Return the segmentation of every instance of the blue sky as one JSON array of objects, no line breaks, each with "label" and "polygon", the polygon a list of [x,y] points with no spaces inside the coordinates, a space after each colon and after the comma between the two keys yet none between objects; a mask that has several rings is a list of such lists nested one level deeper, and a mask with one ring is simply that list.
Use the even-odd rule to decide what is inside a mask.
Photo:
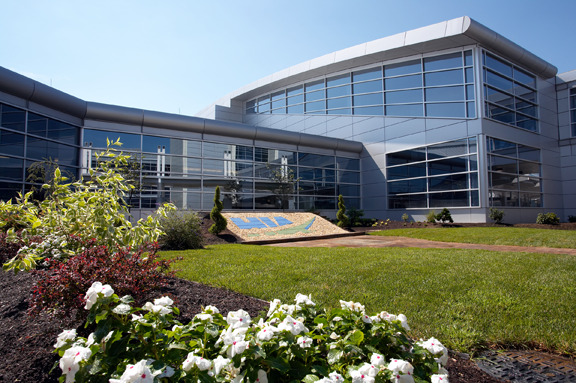
[{"label": "blue sky", "polygon": [[228,93],[251,82],[285,68],[340,49],[405,31],[466,15],[501,34],[558,67],[560,73],[576,69],[576,50],[574,46],[574,16],[576,12],[576,0],[541,1],[531,0],[399,0],[360,1],[320,0],[260,1],[216,0],[212,1],[174,0],[100,0],[96,1],[52,0],[14,0],[3,3],[0,15],[0,65],[85,100],[181,114],[192,115]]}]

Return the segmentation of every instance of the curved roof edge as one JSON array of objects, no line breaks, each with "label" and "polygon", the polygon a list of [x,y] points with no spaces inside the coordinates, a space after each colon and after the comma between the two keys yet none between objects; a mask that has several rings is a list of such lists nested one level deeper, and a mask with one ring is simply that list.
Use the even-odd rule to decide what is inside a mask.
[{"label": "curved roof edge", "polygon": [[466,45],[479,44],[504,56],[519,65],[542,77],[547,78],[555,76],[557,72],[556,67],[502,36],[467,16],[458,18],[397,34],[347,48],[295,65],[253,82],[235,91],[216,101],[213,105],[230,106],[230,100],[235,99],[244,101],[261,94],[299,82],[336,72],[381,61],[390,60],[412,55],[432,52]]},{"label": "curved roof edge", "polygon": [[363,148],[362,143],[340,139],[252,126],[244,124],[193,117],[93,102],[88,102],[2,67],[0,67],[0,91],[16,96],[28,102],[32,102],[65,113],[76,118],[140,126],[147,126],[168,129],[266,141],[288,143],[296,145],[304,145],[313,142],[320,148],[360,153]]}]

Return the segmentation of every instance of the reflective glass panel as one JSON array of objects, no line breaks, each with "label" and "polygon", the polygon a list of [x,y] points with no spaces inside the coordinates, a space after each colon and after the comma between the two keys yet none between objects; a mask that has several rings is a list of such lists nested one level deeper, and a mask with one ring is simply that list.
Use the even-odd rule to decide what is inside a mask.
[{"label": "reflective glass panel", "polygon": [[415,88],[422,87],[422,77],[419,73],[418,75],[405,76],[385,79],[385,89],[388,90],[404,89],[411,88]]},{"label": "reflective glass panel", "polygon": [[350,108],[340,108],[342,109],[337,109],[327,110],[327,114],[336,115],[348,115],[352,114],[352,109]]},{"label": "reflective glass panel", "polygon": [[325,98],[324,90],[320,90],[322,91],[318,91],[307,93],[306,94],[306,101],[313,101],[320,100]]},{"label": "reflective glass panel", "polygon": [[405,105],[390,105],[385,107],[386,112],[385,114],[389,116],[413,116],[417,117],[419,116],[423,116],[423,104],[407,104]]},{"label": "reflective glass panel", "polygon": [[509,110],[499,107],[496,105],[486,103],[487,111],[487,117],[506,123],[513,124],[516,122],[515,113]]},{"label": "reflective glass panel", "polygon": [[426,148],[415,148],[417,149],[412,149],[399,152],[392,153],[388,153],[386,156],[387,166],[397,165],[402,164],[422,161],[426,160]]},{"label": "reflective glass panel", "polygon": [[463,72],[460,68],[456,70],[452,70],[437,72],[427,73],[423,76],[425,76],[425,82],[426,86],[435,86],[457,84],[463,84]]},{"label": "reflective glass panel", "polygon": [[474,85],[467,85],[466,88],[466,99],[469,100],[474,100],[475,98],[475,89]]},{"label": "reflective glass panel", "polygon": [[140,150],[141,146],[140,143],[141,139],[141,135],[134,134],[115,132],[99,131],[101,130],[84,129],[84,146],[91,146],[95,148],[106,148],[106,140],[113,142],[119,139],[122,144],[121,149],[124,150]]},{"label": "reflective glass panel", "polygon": [[330,98],[348,95],[352,94],[351,93],[351,86],[349,85],[344,85],[346,86],[341,86],[327,89],[327,97]]},{"label": "reflective glass panel", "polygon": [[409,165],[393,167],[387,169],[387,178],[390,180],[402,179],[407,178],[422,177],[426,176],[426,163],[417,163]]},{"label": "reflective glass panel", "polygon": [[359,183],[360,181],[360,173],[356,172],[342,171],[338,171],[337,174],[337,183]]},{"label": "reflective glass panel", "polygon": [[303,93],[304,91],[303,86],[301,85],[299,86],[298,86],[290,88],[287,89],[287,96],[292,96]]},{"label": "reflective glass panel", "polygon": [[453,190],[464,189],[468,189],[468,174],[453,174],[437,177],[433,177],[429,178],[429,190],[432,191]]},{"label": "reflective glass panel", "polygon": [[316,101],[314,102],[310,102],[305,104],[306,106],[306,113],[318,111],[323,111],[325,108],[325,101]]},{"label": "reflective glass panel", "polygon": [[390,197],[388,199],[390,209],[396,209],[419,208],[427,208],[427,201],[426,194],[414,194],[412,195],[402,195]]},{"label": "reflective glass panel", "polygon": [[328,99],[327,102],[327,108],[329,109],[350,107],[351,105],[351,98],[349,97],[340,97],[342,98]]},{"label": "reflective glass panel", "polygon": [[462,53],[460,52],[438,56],[426,58],[424,60],[424,71],[431,71],[438,70],[455,68],[462,67]]},{"label": "reflective glass panel", "polygon": [[304,96],[303,94],[287,98],[287,105],[299,104],[304,102]]},{"label": "reflective glass panel", "polygon": [[388,194],[414,193],[427,192],[426,182],[426,178],[421,178],[417,179],[400,181],[388,182]]},{"label": "reflective glass panel", "polygon": [[60,165],[69,166],[78,166],[78,148],[49,141],[48,141],[30,136],[28,138],[27,151],[26,156],[37,160],[51,159],[58,162]]},{"label": "reflective glass panel", "polygon": [[308,83],[306,83],[305,86],[306,92],[317,90],[324,88],[324,80],[318,80]]},{"label": "reflective glass panel", "polygon": [[472,66],[473,64],[473,60],[472,51],[469,50],[464,52],[465,61],[465,65],[468,66]]},{"label": "reflective glass panel", "polygon": [[520,206],[523,207],[542,207],[542,195],[538,193],[531,194],[527,193],[521,193],[519,194],[520,198]]},{"label": "reflective glass panel", "polygon": [[298,153],[298,164],[301,166],[321,167],[334,168],[335,166],[335,158],[332,156],[321,155],[308,153]]},{"label": "reflective glass panel", "polygon": [[304,104],[299,104],[301,105],[289,106],[287,109],[287,113],[290,114],[303,114],[304,112]]},{"label": "reflective glass panel", "polygon": [[489,54],[485,54],[484,56],[485,60],[485,65],[490,68],[509,77],[512,77],[513,75],[512,67],[508,64]]},{"label": "reflective glass panel", "polygon": [[428,159],[432,159],[462,155],[467,153],[467,140],[457,140],[435,145],[428,146]]},{"label": "reflective glass panel", "polygon": [[0,156],[0,169],[3,169],[0,173],[0,178],[7,180],[14,180],[21,181],[23,178],[23,160],[19,159],[2,156]]},{"label": "reflective glass panel", "polygon": [[464,86],[448,86],[450,87],[430,88],[425,89],[426,101],[457,101],[464,100]]},{"label": "reflective glass panel", "polygon": [[501,156],[490,155],[489,158],[490,165],[490,170],[498,172],[504,172],[508,173],[517,174],[517,161],[515,158],[499,157]]},{"label": "reflective glass panel", "polygon": [[433,117],[466,117],[465,103],[435,103],[431,104],[426,104],[426,115]]},{"label": "reflective glass panel", "polygon": [[517,175],[508,174],[495,172],[490,172],[490,186],[493,188],[499,189],[518,190],[518,179]]},{"label": "reflective glass panel", "polygon": [[19,134],[0,129],[0,153],[19,156],[24,156],[24,147],[25,137],[23,134]]},{"label": "reflective glass panel", "polygon": [[27,133],[36,135],[46,137],[47,132],[48,118],[43,116],[32,113],[28,113],[28,122]]},{"label": "reflective glass panel", "polygon": [[532,88],[536,88],[536,81],[535,77],[515,67],[513,70],[514,74],[513,75],[514,80],[528,86]]},{"label": "reflective glass panel", "polygon": [[441,160],[431,161],[428,164],[428,171],[429,175],[438,175],[442,174],[451,173],[463,172],[467,171],[467,167],[468,163],[467,158],[453,158]]},{"label": "reflective glass panel", "polygon": [[423,98],[421,89],[416,89],[412,90],[390,91],[385,93],[386,104],[409,103],[422,102]]},{"label": "reflective glass panel", "polygon": [[508,94],[499,91],[493,88],[489,87],[485,87],[485,94],[486,100],[499,105],[503,106],[507,108],[514,108],[514,97]]},{"label": "reflective glass panel", "polygon": [[467,112],[467,117],[472,118],[474,118],[476,115],[476,109],[475,102],[469,102],[466,104]]},{"label": "reflective glass panel", "polygon": [[48,126],[47,137],[56,140],[60,142],[74,145],[78,145],[79,135],[79,128],[62,122],[50,119],[48,121]]},{"label": "reflective glass panel", "polygon": [[280,108],[286,106],[286,99],[279,99],[281,100],[273,101],[270,108],[274,109]]},{"label": "reflective glass panel", "polygon": [[538,129],[538,121],[532,118],[527,117],[523,115],[517,114],[516,119],[517,117],[516,124],[517,126],[524,129],[532,131],[537,131]]},{"label": "reflective glass panel", "polygon": [[505,91],[511,93],[513,92],[514,86],[512,81],[497,74],[490,71],[485,71],[485,82],[488,84]]},{"label": "reflective glass panel", "polygon": [[522,145],[518,145],[518,157],[525,160],[540,162],[540,150],[532,147]]},{"label": "reflective glass panel", "polygon": [[269,113],[270,111],[270,103],[263,103],[265,104],[260,104],[258,107],[258,113],[262,114],[263,113]]},{"label": "reflective glass panel", "polygon": [[375,94],[370,94],[355,96],[353,96],[354,102],[354,106],[380,105],[382,105],[383,102],[382,93],[373,93]]},{"label": "reflective glass panel", "polygon": [[419,73],[422,71],[421,61],[419,60],[415,60],[394,64],[386,65],[384,68],[384,75],[387,77]]},{"label": "reflective glass panel", "polygon": [[272,94],[271,97],[272,101],[276,101],[281,99],[285,97],[285,91],[280,91]]},{"label": "reflective glass panel", "polygon": [[380,67],[376,67],[378,68],[366,69],[368,70],[357,71],[352,73],[353,82],[357,82],[362,81],[377,79],[382,77],[382,71]]},{"label": "reflective glass panel", "polygon": [[26,117],[26,113],[24,110],[12,107],[4,104],[0,104],[1,108],[0,118],[0,122],[1,126],[11,129],[21,131],[23,132],[25,129]]},{"label": "reflective glass panel", "polygon": [[356,94],[374,92],[381,92],[382,90],[382,82],[383,81],[379,80],[378,81],[374,81],[359,83],[353,85],[353,93]]},{"label": "reflective glass panel", "polygon": [[540,171],[540,165],[539,163],[523,161],[524,160],[519,160],[518,163],[518,173],[521,175],[528,175],[536,177],[540,177],[541,176]]},{"label": "reflective glass panel", "polygon": [[474,72],[473,68],[466,68],[465,71],[465,77],[466,83],[473,83],[474,81]]},{"label": "reflective glass panel", "polygon": [[383,115],[383,107],[381,106],[375,106],[373,107],[355,107],[353,113],[355,115],[359,115],[374,116]]},{"label": "reflective glass panel", "polygon": [[346,74],[342,75],[331,77],[326,80],[327,87],[331,87],[350,83],[350,74]]},{"label": "reflective glass panel", "polygon": [[444,207],[448,206],[453,207],[460,207],[469,206],[469,197],[467,191],[460,191],[456,192],[451,192],[435,193],[429,194],[429,204],[430,208],[439,207]]},{"label": "reflective glass panel", "polygon": [[340,170],[360,170],[360,161],[357,159],[348,158],[342,157],[336,157],[337,168]]}]

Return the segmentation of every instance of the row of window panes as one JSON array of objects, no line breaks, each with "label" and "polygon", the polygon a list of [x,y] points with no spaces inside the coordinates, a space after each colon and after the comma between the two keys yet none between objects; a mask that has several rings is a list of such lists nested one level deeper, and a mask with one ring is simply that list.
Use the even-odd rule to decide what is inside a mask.
[{"label": "row of window panes", "polygon": [[540,149],[490,137],[487,137],[489,180],[489,201],[492,206],[521,207],[542,207],[542,187]]},{"label": "row of window panes", "polygon": [[478,189],[478,176],[477,172],[473,172],[469,173],[449,174],[433,177],[416,178],[393,181],[388,181],[387,185],[389,196],[400,194],[404,194],[421,193],[441,191],[457,190]]},{"label": "row of window panes", "polygon": [[571,90],[570,88],[570,113],[571,129],[571,133],[572,137],[576,137],[576,88],[572,88]]},{"label": "row of window panes", "polygon": [[436,144],[425,147],[422,147],[386,154],[386,164],[388,167],[396,165],[401,165],[410,163],[456,156],[475,153],[477,152],[477,142],[475,137],[471,137],[469,138]]},{"label": "row of window panes", "polygon": [[[246,113],[315,114],[404,115],[412,116],[475,117],[474,72],[472,66],[472,51],[466,51],[394,64],[350,73],[312,82],[255,99],[246,103]],[[442,102],[437,105],[430,102]],[[399,104],[397,107],[391,104]]]},{"label": "row of window panes", "polygon": [[469,155],[471,156],[455,157],[425,162],[414,163],[390,167],[387,168],[387,179],[390,181],[402,179],[441,175],[455,173],[460,173],[477,170],[477,155]]},{"label": "row of window panes", "polygon": [[197,157],[244,161],[267,162],[274,164],[335,168],[342,170],[354,170],[359,171],[359,159],[323,155],[247,146],[209,142],[195,141],[153,136],[142,136],[135,134],[110,132],[86,129],[84,133],[84,146],[102,149],[106,147],[106,139],[115,140],[119,139],[123,144],[121,149],[139,151],[142,147],[142,152],[157,155],[173,155],[189,157]]},{"label": "row of window panes", "polygon": [[485,104],[485,112],[487,117],[531,131],[538,131],[538,116],[536,82],[536,77],[502,60],[487,52],[483,52],[483,61],[484,67],[483,71]]},{"label": "row of window panes", "polygon": [[388,205],[389,209],[429,208],[462,207],[479,206],[479,195],[478,190],[467,190],[465,191],[453,191],[422,194],[412,194],[389,196],[388,199]]}]

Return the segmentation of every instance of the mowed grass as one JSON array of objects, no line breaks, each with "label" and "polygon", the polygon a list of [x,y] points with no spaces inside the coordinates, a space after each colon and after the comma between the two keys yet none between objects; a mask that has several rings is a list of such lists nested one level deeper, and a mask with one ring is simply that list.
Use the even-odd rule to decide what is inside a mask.
[{"label": "mowed grass", "polygon": [[372,232],[369,234],[383,236],[402,236],[437,241],[483,244],[500,245],[509,245],[543,247],[568,248],[576,248],[576,231],[570,230],[558,230],[525,228],[503,227],[441,227],[439,228],[417,228],[395,229]]},{"label": "mowed grass", "polygon": [[576,356],[576,256],[455,249],[367,248],[287,248],[243,245],[219,245],[200,250],[180,252],[162,252],[165,257],[183,256],[174,266],[179,270],[177,275],[182,278],[228,289],[266,300],[277,298],[290,304],[297,293],[311,294],[314,301],[325,307],[336,307],[340,299],[357,301],[365,304],[367,313],[373,314],[384,310],[396,314],[407,314],[414,338],[437,337],[450,348],[470,352],[490,345],[539,347]]}]

